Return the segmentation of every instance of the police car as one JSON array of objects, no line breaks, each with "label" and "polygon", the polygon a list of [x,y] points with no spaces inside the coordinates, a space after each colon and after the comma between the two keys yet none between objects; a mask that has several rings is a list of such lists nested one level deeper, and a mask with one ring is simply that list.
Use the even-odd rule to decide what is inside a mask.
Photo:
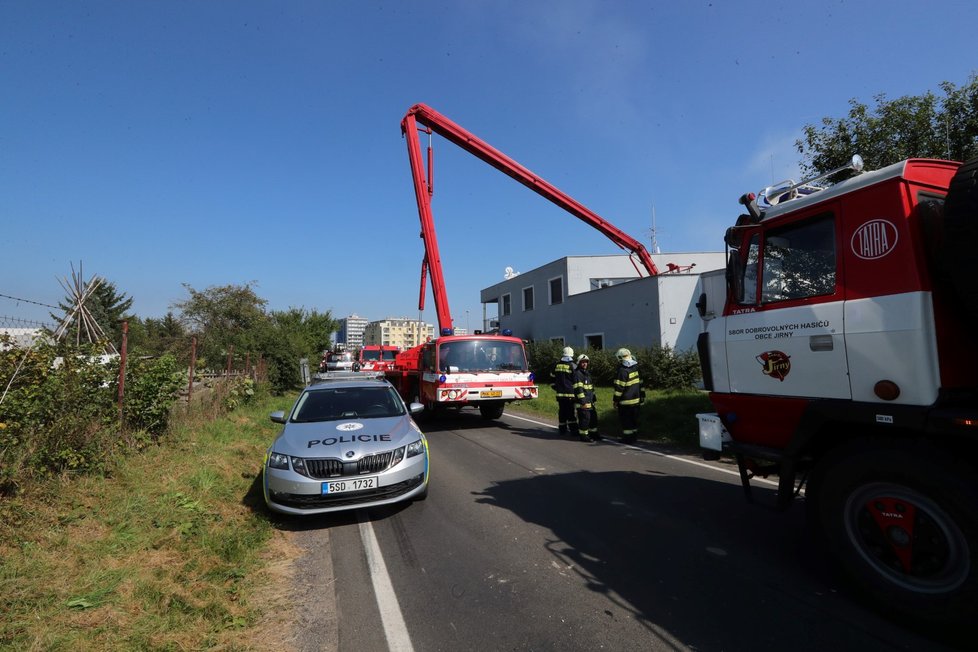
[{"label": "police car", "polygon": [[269,415],[272,421],[284,426],[266,453],[263,470],[264,500],[271,510],[287,514],[316,514],[423,499],[428,495],[428,442],[410,415],[423,411],[423,405],[414,402],[408,407],[381,373],[330,372],[316,375],[314,382],[303,390],[289,413],[279,411]]}]

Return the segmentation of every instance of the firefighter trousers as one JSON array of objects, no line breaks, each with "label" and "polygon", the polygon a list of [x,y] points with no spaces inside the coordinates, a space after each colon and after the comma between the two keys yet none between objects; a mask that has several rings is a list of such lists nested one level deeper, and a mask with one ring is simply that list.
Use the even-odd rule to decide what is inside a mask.
[{"label": "firefighter trousers", "polygon": [[560,434],[569,434],[577,435],[578,428],[576,412],[575,410],[576,404],[574,397],[557,397],[558,407],[558,429]]},{"label": "firefighter trousers", "polygon": [[637,403],[636,405],[619,405],[618,410],[619,418],[622,430],[622,441],[629,442],[633,442],[637,440],[638,432],[638,422],[640,407]]}]

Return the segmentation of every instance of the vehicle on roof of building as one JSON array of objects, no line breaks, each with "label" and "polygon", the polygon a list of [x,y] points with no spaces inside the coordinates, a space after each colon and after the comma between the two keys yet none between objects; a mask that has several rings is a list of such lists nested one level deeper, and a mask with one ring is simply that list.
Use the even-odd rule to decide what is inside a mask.
[{"label": "vehicle on roof of building", "polygon": [[270,419],[283,428],[266,452],[263,468],[263,485],[266,504],[272,511],[296,515],[316,514],[423,499],[427,496],[429,473],[427,440],[411,417],[424,408],[418,403],[407,406],[381,373],[368,374],[350,371],[315,374],[314,382],[304,389],[289,412],[273,412]]}]

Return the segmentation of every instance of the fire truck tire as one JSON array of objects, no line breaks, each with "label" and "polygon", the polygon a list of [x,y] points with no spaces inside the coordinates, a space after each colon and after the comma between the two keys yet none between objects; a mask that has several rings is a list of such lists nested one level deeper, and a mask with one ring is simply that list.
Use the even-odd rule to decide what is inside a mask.
[{"label": "fire truck tire", "polygon": [[504,403],[484,403],[479,406],[480,413],[483,420],[493,420],[498,419],[503,415],[504,409]]},{"label": "fire truck tire", "polygon": [[964,163],[958,170],[950,183],[945,203],[941,239],[943,246],[943,258],[946,275],[953,287],[958,300],[972,318],[978,318],[978,259],[975,255],[975,250],[978,245],[978,157]]},{"label": "fire truck tire", "polygon": [[868,439],[851,443],[826,457],[812,475],[806,493],[809,515],[827,550],[856,587],[891,614],[919,624],[961,628],[978,614],[978,491],[973,470],[931,445],[911,442],[897,443]]}]

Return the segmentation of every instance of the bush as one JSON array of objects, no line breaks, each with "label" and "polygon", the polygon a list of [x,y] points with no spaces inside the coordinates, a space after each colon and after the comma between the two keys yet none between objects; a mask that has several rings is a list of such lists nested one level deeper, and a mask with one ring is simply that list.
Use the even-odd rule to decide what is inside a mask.
[{"label": "bush", "polygon": [[119,423],[118,402],[118,358],[105,363],[95,347],[72,348],[41,343],[29,351],[10,348],[0,351],[0,382],[7,391],[0,404],[0,494],[12,492],[28,477],[49,475],[68,471],[101,472],[120,447],[138,446],[150,436],[158,436],[166,430],[171,407],[184,376],[170,354],[152,360],[131,358],[127,364],[123,425]]},{"label": "bush", "polygon": [[254,381],[250,378],[246,377],[236,377],[227,383],[227,390],[223,397],[223,406],[226,411],[230,412],[244,405],[252,403],[254,401],[256,394]]},{"label": "bush", "polygon": [[112,392],[112,368],[101,361],[93,348],[72,350],[41,344],[29,352],[11,348],[0,351],[0,381],[7,390],[0,405],[0,493],[14,489],[23,474],[45,474],[67,470],[96,470],[101,468],[117,434],[110,426],[116,415]]},{"label": "bush", "polygon": [[155,359],[130,358],[127,362],[123,412],[124,422],[127,428],[134,430],[142,430],[155,437],[163,433],[167,428],[170,412],[178,390],[186,381],[186,374],[178,368],[174,355],[167,354]]},{"label": "bush", "polygon": [[[639,369],[643,382],[643,386],[650,389],[691,389],[700,377],[699,356],[693,351],[682,351],[678,352],[667,346],[646,348],[628,347],[639,364]],[[528,342],[526,346],[530,370],[534,372],[537,383],[546,385],[552,383],[552,369],[554,364],[560,357],[564,345],[557,342]],[[581,353],[587,354],[590,361],[589,366],[595,385],[612,386],[617,373],[618,361],[615,355],[616,350],[575,350],[575,359]]]}]

